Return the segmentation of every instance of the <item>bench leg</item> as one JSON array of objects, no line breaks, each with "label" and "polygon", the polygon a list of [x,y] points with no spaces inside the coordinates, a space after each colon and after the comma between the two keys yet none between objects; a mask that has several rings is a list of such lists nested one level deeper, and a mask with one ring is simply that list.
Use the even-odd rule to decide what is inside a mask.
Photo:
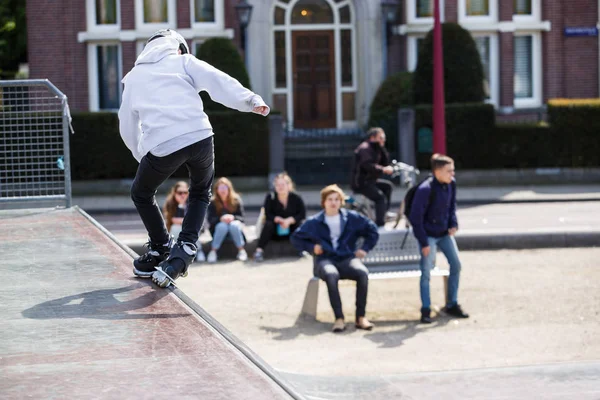
[{"label": "bench leg", "polygon": [[448,276],[443,276],[444,290],[445,297],[446,303],[447,305],[449,300],[448,295]]},{"label": "bench leg", "polygon": [[302,309],[302,314],[314,318],[316,318],[318,298],[319,286],[319,278],[314,277],[309,280]]}]

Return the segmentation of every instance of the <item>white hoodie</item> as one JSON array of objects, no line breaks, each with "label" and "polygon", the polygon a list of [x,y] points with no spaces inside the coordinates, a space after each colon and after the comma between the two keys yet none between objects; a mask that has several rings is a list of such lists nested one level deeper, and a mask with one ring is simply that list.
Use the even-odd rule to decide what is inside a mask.
[{"label": "white hoodie", "polygon": [[178,50],[179,43],[173,38],[165,37],[154,40],[147,44],[137,59],[134,67],[122,80],[124,87],[121,106],[119,111],[120,133],[124,142],[138,162],[149,152],[155,149],[158,156],[164,156],[213,135],[212,127],[204,110],[202,101],[198,93],[203,90],[207,91],[212,99],[228,107],[244,112],[251,112],[254,107],[267,106],[260,96],[245,88],[235,79],[219,70],[189,54],[179,55]]}]

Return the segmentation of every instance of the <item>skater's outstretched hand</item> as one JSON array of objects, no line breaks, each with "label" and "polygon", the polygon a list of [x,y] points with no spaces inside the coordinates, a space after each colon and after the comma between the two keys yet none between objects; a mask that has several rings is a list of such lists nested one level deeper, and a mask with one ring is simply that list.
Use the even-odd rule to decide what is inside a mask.
[{"label": "skater's outstretched hand", "polygon": [[269,112],[270,111],[268,106],[255,106],[252,111],[257,114],[264,115],[262,116],[267,116]]}]

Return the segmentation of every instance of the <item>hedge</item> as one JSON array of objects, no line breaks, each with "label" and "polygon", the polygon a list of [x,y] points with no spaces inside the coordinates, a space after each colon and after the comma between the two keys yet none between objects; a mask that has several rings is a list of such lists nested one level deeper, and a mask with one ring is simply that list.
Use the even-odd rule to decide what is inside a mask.
[{"label": "hedge", "polygon": [[[467,103],[465,104],[447,104],[446,109],[446,131],[447,153],[455,159],[456,167],[461,169],[472,168],[483,168],[490,167],[487,159],[488,155],[494,151],[493,145],[489,139],[494,132],[495,122],[495,111],[492,105],[481,103]],[[428,127],[433,129],[433,107],[426,105],[415,106],[415,134],[422,127]],[[432,153],[417,153],[417,163],[420,168],[429,168],[429,159]]]},{"label": "hedge", "polygon": [[[134,178],[138,164],[124,144],[119,133],[117,113],[95,113],[81,112],[72,114],[75,134],[70,135],[71,172],[73,180],[117,179]],[[227,112],[212,111],[209,116],[215,135],[215,168],[217,176],[254,176],[267,175],[269,166],[268,137],[268,119],[254,114],[231,111]],[[174,177],[187,177],[187,171],[184,167],[175,172]]]},{"label": "hedge", "polygon": [[581,167],[600,166],[600,99],[553,99],[548,102],[548,112],[549,122],[553,130],[557,131],[561,135],[555,138],[557,145],[562,146],[561,166]]}]

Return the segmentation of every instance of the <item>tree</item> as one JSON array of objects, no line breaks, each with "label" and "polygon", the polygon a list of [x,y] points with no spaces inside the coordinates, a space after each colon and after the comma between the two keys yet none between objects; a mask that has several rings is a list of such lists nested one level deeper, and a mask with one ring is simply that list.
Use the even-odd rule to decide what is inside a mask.
[{"label": "tree", "polygon": [[27,61],[27,35],[26,24],[25,1],[19,0],[2,0],[0,3],[0,78],[4,79],[9,78],[13,78],[18,70],[19,64]]},{"label": "tree", "polygon": [[[220,70],[235,78],[246,88],[251,89],[249,76],[245,66],[244,62],[237,49],[231,40],[226,38],[211,38],[204,42],[200,47],[197,56],[201,60],[205,61]],[[227,110],[227,108],[211,100],[207,93],[203,92],[201,94],[204,104],[205,110],[216,110],[220,111]]]},{"label": "tree", "polygon": [[[445,95],[446,103],[481,102],[485,100],[483,67],[475,42],[470,33],[459,25],[454,23],[443,23],[442,28],[444,63]],[[414,76],[415,103],[420,104],[432,104],[433,98],[433,31],[430,31],[419,48],[418,64]]]}]

